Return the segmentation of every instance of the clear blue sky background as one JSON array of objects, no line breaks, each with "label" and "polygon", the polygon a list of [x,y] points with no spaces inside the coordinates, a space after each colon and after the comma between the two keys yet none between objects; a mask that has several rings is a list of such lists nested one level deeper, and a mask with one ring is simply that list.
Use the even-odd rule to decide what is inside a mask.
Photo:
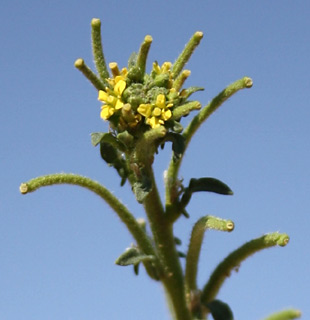
[{"label": "clear blue sky background", "polygon": [[[106,61],[118,61],[124,67],[131,52],[137,50],[145,35],[150,34],[153,38],[148,67],[155,60],[162,62],[175,59],[193,33],[198,30],[204,31],[204,39],[187,66],[193,72],[186,85],[204,86],[207,90],[194,96],[204,104],[230,83],[246,75],[254,79],[253,89],[240,91],[216,112],[194,138],[185,158],[181,172],[186,183],[191,177],[212,176],[225,181],[236,194],[232,197],[204,194],[195,195],[189,207],[190,219],[181,218],[176,227],[176,235],[184,240],[182,249],[186,249],[192,225],[203,215],[210,214],[232,219],[236,226],[233,233],[207,232],[204,242],[199,273],[199,285],[203,285],[214,268],[228,253],[250,239],[272,231],[287,232],[292,239],[286,248],[274,248],[261,252],[242,264],[238,273],[232,273],[217,297],[230,304],[236,319],[260,319],[287,306],[302,309],[304,320],[310,317],[309,289],[310,281],[309,271],[310,179],[309,172],[310,66],[309,62],[310,1],[265,1],[162,1],[87,1],[7,0],[2,3],[0,13],[0,62],[1,80],[0,154],[1,176],[0,221],[0,319],[8,320],[23,319],[40,320],[124,319],[147,320],[170,319],[160,285],[148,279],[144,271],[137,278],[131,269],[114,265],[114,261],[133,240],[113,212],[98,197],[78,187],[60,186],[45,188],[25,196],[20,195],[18,188],[21,182],[43,174],[62,172],[78,173],[94,178],[110,188],[139,217],[144,216],[141,207],[136,204],[128,186],[120,188],[118,175],[100,159],[99,150],[90,144],[90,132],[107,130],[107,125],[99,117],[100,104],[95,90],[73,66],[75,59],[82,56],[91,67],[90,22],[93,17],[101,18]],[[158,182],[162,187],[162,172],[169,162],[169,147],[157,157]]]}]

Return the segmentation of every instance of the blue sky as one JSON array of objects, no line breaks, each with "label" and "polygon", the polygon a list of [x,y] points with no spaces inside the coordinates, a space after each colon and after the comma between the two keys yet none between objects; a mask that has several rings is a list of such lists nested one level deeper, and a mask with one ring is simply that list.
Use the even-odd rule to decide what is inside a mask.
[{"label": "blue sky", "polygon": [[[145,35],[150,34],[153,38],[148,64],[149,71],[152,62],[174,61],[192,34],[198,30],[205,32],[203,40],[187,66],[192,72],[186,84],[206,87],[204,92],[196,93],[196,99],[205,104],[228,84],[244,76],[250,76],[254,82],[253,89],[241,91],[221,107],[200,130],[193,140],[184,160],[181,175],[187,182],[191,177],[210,176],[224,180],[234,191],[233,197],[204,194],[195,195],[189,207],[190,219],[180,219],[176,226],[176,235],[182,240],[185,251],[192,226],[199,217],[209,214],[233,220],[236,226],[233,233],[208,232],[204,238],[198,282],[202,286],[216,265],[230,252],[245,242],[271,231],[287,232],[292,239],[287,247],[270,249],[256,255],[241,265],[239,272],[231,275],[217,297],[230,304],[236,319],[261,319],[270,313],[288,307],[302,309],[304,320],[310,317],[309,296],[309,241],[310,181],[309,172],[310,136],[309,79],[310,69],[309,58],[310,4],[306,1],[162,1],[62,1],[30,0],[26,2],[13,0],[2,3],[0,14],[0,64],[1,76],[0,159],[2,182],[0,204],[0,318],[8,320],[96,319],[170,319],[160,285],[148,279],[144,272],[137,278],[130,269],[114,265],[114,261],[132,242],[130,235],[112,211],[98,197],[78,187],[58,186],[41,189],[23,197],[18,190],[20,183],[43,174],[62,172],[78,173],[95,179],[111,189],[139,217],[143,216],[142,208],[135,202],[128,186],[119,188],[119,177],[99,158],[99,151],[90,144],[90,132],[107,131],[108,126],[99,117],[100,104],[95,90],[73,66],[75,60],[81,56],[93,68],[90,43],[90,20],[95,17],[101,19],[104,50],[107,62],[116,61],[124,67],[130,54],[138,49]],[[169,162],[169,147],[156,158],[157,180],[162,187],[162,172]]]}]

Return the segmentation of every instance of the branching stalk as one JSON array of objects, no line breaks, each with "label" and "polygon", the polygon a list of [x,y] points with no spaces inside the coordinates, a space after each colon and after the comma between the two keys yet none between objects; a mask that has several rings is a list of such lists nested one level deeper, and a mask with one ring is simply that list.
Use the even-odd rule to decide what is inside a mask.
[{"label": "branching stalk", "polygon": [[[185,149],[183,155],[191,139],[194,134],[205,120],[217,109],[228,99],[234,94],[240,90],[246,88],[250,88],[253,83],[251,78],[245,77],[239,80],[238,80],[231,84],[221,92],[207,105],[194,117],[188,126],[184,131],[183,136],[185,139]],[[173,203],[173,197],[172,195],[176,193],[177,181],[178,172],[182,161],[183,157],[177,161],[171,160],[167,173],[166,196],[166,205],[169,206]]]},{"label": "branching stalk", "polygon": [[87,189],[98,195],[118,214],[119,218],[123,221],[143,252],[148,255],[152,255],[156,256],[154,249],[148,237],[134,217],[132,213],[107,189],[105,187],[89,178],[74,174],[68,174],[63,173],[59,174],[54,174],[42,176],[33,179],[25,183],[22,183],[20,187],[20,191],[23,195],[34,191],[42,187],[58,184],[67,184],[76,185]]},{"label": "branching stalk", "polygon": [[100,19],[93,18],[91,22],[92,32],[91,31],[92,43],[92,47],[94,60],[96,68],[101,79],[103,81],[109,77],[109,74],[105,60],[103,52],[101,36],[101,23]]},{"label": "branching stalk", "polygon": [[295,309],[289,309],[285,310],[278,312],[272,314],[263,320],[291,320],[302,317],[301,316],[301,312],[299,310]]},{"label": "branching stalk", "polygon": [[199,44],[203,36],[203,33],[199,31],[195,32],[195,33],[187,44],[182,52],[176,60],[172,67],[172,70],[173,78],[176,79],[190,58],[195,49]]},{"label": "branching stalk", "polygon": [[83,74],[92,84],[98,91],[101,90],[102,90],[106,87],[105,86],[103,83],[97,76],[85,63],[83,59],[80,58],[76,60],[74,65],[75,65],[76,68],[83,73]]},{"label": "branching stalk", "polygon": [[201,300],[204,304],[206,304],[215,299],[222,285],[226,279],[231,273],[231,271],[239,267],[242,261],[243,261],[250,256],[259,251],[277,245],[281,246],[285,246],[289,241],[289,236],[286,234],[281,234],[277,232],[273,233],[267,234],[259,238],[250,241],[246,243],[230,254],[216,267],[202,291]]},{"label": "branching stalk", "polygon": [[234,223],[230,220],[226,220],[211,216],[210,215],[200,218],[193,228],[189,245],[188,252],[186,257],[185,278],[186,287],[188,295],[192,291],[197,290],[197,276],[199,256],[200,255],[202,243],[205,231],[208,229],[212,229],[220,231],[226,231],[231,232],[234,228]]}]

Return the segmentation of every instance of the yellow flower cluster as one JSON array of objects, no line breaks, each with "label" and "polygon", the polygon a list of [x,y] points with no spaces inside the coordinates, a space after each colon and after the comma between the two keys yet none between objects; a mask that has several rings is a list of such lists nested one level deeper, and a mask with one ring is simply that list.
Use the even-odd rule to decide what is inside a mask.
[{"label": "yellow flower cluster", "polygon": [[119,71],[116,63],[110,63],[110,67],[113,74],[114,78],[108,80],[109,83],[113,90],[107,87],[105,91],[103,90],[99,90],[98,100],[99,100],[105,103],[102,106],[100,115],[102,119],[106,120],[110,118],[116,111],[122,108],[124,104],[121,98],[122,94],[126,87],[126,76],[128,72],[126,68],[122,69],[122,72]]},{"label": "yellow flower cluster", "polygon": [[[100,115],[102,119],[107,120],[120,109],[124,109],[122,113],[128,113],[131,109],[129,104],[122,100],[122,95],[126,87],[126,79],[128,72],[126,68],[123,68],[120,72],[116,63],[110,63],[109,65],[113,75],[113,78],[107,79],[109,86],[104,90],[99,90],[98,100],[103,102],[101,109]],[[165,94],[158,94],[155,103],[143,103],[138,106],[136,114],[132,118],[132,123],[128,123],[129,126],[134,127],[142,120],[142,115],[145,119],[145,123],[149,125],[153,128],[157,128],[172,117],[172,111],[170,110],[174,103],[167,103]],[[170,74],[171,62],[165,62],[160,68],[156,61],[153,65],[153,71],[156,75],[169,74],[169,87],[171,87],[172,80]]]},{"label": "yellow flower cluster", "polygon": [[155,105],[151,104],[140,104],[137,110],[138,112],[146,118],[146,123],[150,125],[152,128],[156,128],[164,124],[164,121],[166,121],[170,119],[172,115],[170,108],[174,105],[171,103],[166,104],[166,100],[165,95],[161,94],[159,94],[156,99]]}]

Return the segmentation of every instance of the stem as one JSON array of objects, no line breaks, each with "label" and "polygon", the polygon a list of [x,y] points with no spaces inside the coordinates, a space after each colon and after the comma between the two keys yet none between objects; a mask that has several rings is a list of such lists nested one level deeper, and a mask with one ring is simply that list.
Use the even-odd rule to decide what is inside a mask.
[{"label": "stem", "polygon": [[172,67],[172,72],[174,80],[179,74],[182,70],[185,65],[190,58],[192,54],[195,49],[199,44],[203,36],[203,33],[197,30],[185,47],[184,49],[175,62]]},{"label": "stem", "polygon": [[91,22],[92,31],[91,33],[92,41],[92,45],[94,60],[98,73],[102,81],[106,81],[104,80],[109,77],[109,73],[106,64],[103,52],[101,37],[101,23],[100,19],[93,18]]},{"label": "stem", "polygon": [[185,81],[190,75],[191,71],[189,70],[183,70],[176,79],[175,79],[173,83],[173,87],[176,91],[180,91]]},{"label": "stem", "polygon": [[66,174],[63,173],[59,174],[54,174],[42,176],[21,184],[20,188],[20,192],[24,194],[32,192],[42,187],[58,184],[68,184],[80,186],[89,190],[97,194],[118,214],[119,218],[123,221],[143,252],[148,255],[152,255],[156,256],[153,246],[146,234],[141,227],[132,214],[110,191],[100,184],[86,177],[74,174]]},{"label": "stem", "polygon": [[83,73],[85,77],[89,80],[98,91],[100,90],[104,90],[105,86],[104,85],[94,72],[86,65],[83,59],[80,58],[76,60],[74,65],[75,65],[76,68]]},{"label": "stem", "polygon": [[[207,105],[194,117],[188,126],[184,131],[183,136],[185,139],[185,148],[183,154],[184,155],[186,149],[191,139],[194,134],[205,120],[229,98],[234,94],[240,90],[245,88],[249,88],[252,86],[252,82],[251,78],[245,77],[238,80],[231,84],[221,92]],[[173,195],[177,194],[176,190],[177,186],[177,179],[178,173],[181,163],[183,156],[180,160],[176,161],[171,160],[168,170],[167,174],[166,195],[166,205],[171,206],[175,200]]]},{"label": "stem", "polygon": [[226,278],[231,274],[231,271],[239,267],[242,261],[243,261],[250,256],[259,251],[277,245],[281,246],[285,246],[289,241],[289,236],[286,234],[281,234],[277,232],[273,233],[270,233],[259,238],[250,241],[246,243],[230,254],[217,266],[210,277],[208,282],[202,290],[201,301],[205,304],[209,303],[210,301],[214,300]]},{"label": "stem", "polygon": [[272,314],[263,320],[290,320],[295,319],[301,317],[301,313],[299,310],[295,309],[289,309],[285,310],[278,312]]},{"label": "stem", "polygon": [[243,78],[238,80],[231,84],[221,92],[214,98],[213,98],[211,102],[200,111],[199,114],[194,117],[184,132],[183,135],[186,139],[188,145],[193,135],[204,121],[216,110],[227,100],[234,94],[240,90],[246,88],[251,88],[253,84],[252,79],[248,77]]},{"label": "stem", "polygon": [[152,181],[152,189],[144,201],[144,207],[148,217],[150,224],[159,258],[164,274],[162,274],[161,280],[164,286],[174,311],[175,317],[176,320],[190,320],[191,316],[186,304],[184,282],[183,274],[178,255],[174,242],[173,227],[172,223],[169,223],[166,217],[158,192],[152,169],[149,165],[148,170],[148,174]]},{"label": "stem", "polygon": [[137,58],[137,62],[136,64],[141,74],[141,79],[139,80],[143,80],[144,75],[146,66],[146,62],[148,53],[152,42],[153,40],[151,36],[150,35],[146,35],[148,36],[145,36],[144,40],[139,50],[139,52]]},{"label": "stem", "polygon": [[185,276],[186,289],[188,294],[192,291],[197,290],[197,276],[199,256],[200,255],[202,243],[205,231],[208,229],[214,229],[220,231],[226,231],[231,232],[234,228],[234,223],[230,220],[226,220],[211,216],[210,215],[200,218],[194,226],[192,232],[190,242],[186,259]]}]

